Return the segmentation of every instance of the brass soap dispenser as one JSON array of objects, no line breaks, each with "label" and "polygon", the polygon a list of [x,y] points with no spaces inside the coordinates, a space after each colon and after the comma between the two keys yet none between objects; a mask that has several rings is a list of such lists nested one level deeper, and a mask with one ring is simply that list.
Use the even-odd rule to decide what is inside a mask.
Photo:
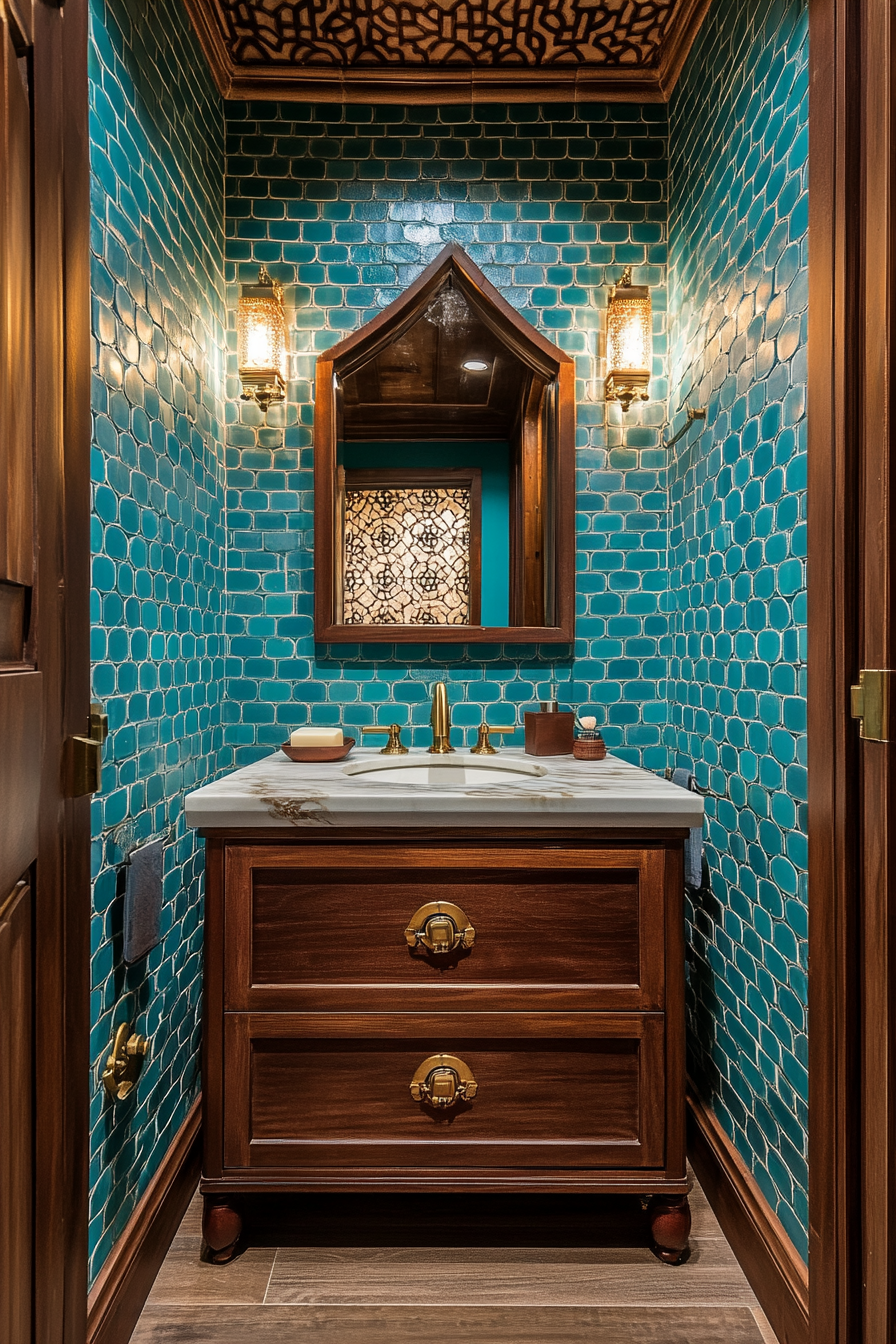
[{"label": "brass soap dispenser", "polygon": [[550,700],[541,702],[539,712],[528,712],[524,713],[525,749],[526,754],[539,756],[572,754],[575,716],[572,711],[560,711],[555,687],[551,685]]}]

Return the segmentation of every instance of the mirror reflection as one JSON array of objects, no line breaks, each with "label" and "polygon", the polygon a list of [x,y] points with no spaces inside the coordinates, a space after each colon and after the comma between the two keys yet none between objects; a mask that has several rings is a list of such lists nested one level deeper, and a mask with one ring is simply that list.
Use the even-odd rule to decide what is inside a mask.
[{"label": "mirror reflection", "polygon": [[427,638],[512,638],[514,630],[557,639],[566,616],[564,562],[569,550],[571,588],[571,531],[561,539],[561,510],[572,502],[572,362],[505,303],[459,249],[450,248],[388,310],[318,360],[315,442],[317,555],[329,554],[329,564],[316,565],[318,638],[386,639],[425,630]]}]

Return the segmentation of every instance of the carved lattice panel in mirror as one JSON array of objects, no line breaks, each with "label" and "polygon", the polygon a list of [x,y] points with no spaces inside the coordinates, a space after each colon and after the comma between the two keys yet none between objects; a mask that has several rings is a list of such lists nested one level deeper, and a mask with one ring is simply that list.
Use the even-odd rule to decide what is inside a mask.
[{"label": "carved lattice panel in mirror", "polygon": [[478,469],[424,470],[410,472],[386,469],[344,472],[343,508],[342,618],[345,624],[450,626],[475,624],[479,622],[481,570],[481,473]]}]

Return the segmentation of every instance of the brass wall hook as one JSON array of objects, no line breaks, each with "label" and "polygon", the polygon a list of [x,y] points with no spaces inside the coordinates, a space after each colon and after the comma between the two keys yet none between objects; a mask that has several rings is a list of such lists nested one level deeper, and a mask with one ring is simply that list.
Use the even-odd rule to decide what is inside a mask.
[{"label": "brass wall hook", "polygon": [[707,417],[707,407],[696,407],[686,406],[686,413],[687,418],[685,423],[677,433],[663,445],[669,449],[676,444],[689,430],[695,421],[700,421],[705,422]]},{"label": "brass wall hook", "polygon": [[102,1082],[106,1092],[114,1101],[122,1101],[130,1094],[136,1084],[149,1048],[149,1039],[132,1032],[128,1023],[121,1023],[116,1030],[115,1036],[102,1078]]}]

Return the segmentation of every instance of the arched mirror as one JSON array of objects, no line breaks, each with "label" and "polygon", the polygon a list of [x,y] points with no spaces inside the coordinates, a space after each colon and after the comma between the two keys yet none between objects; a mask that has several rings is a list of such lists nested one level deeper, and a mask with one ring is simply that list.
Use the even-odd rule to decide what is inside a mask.
[{"label": "arched mirror", "polygon": [[534,329],[500,295],[459,247],[448,247],[397,300],[363,328],[321,355],[317,362],[314,437],[315,507],[315,636],[322,641],[568,642],[573,638],[575,517],[574,488],[575,397],[573,360]]}]

